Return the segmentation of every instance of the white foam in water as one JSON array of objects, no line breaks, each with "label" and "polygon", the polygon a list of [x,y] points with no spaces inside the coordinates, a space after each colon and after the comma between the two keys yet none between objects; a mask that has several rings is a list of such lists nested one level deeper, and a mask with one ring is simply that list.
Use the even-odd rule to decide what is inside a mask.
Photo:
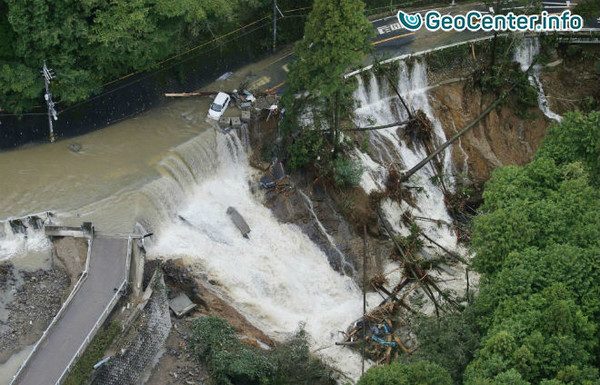
[{"label": "white foam in water", "polygon": [[[548,103],[540,78],[540,66],[536,64],[532,69],[528,78],[530,85],[538,91],[537,99],[540,110],[549,118],[561,123],[562,117],[551,110]],[[539,40],[536,36],[535,38],[524,38],[515,53],[514,60],[518,62],[522,71],[526,71],[532,64],[535,56],[539,54]]]},{"label": "white foam in water", "polygon": [[51,243],[45,235],[43,230],[35,230],[32,228],[28,228],[26,234],[22,233],[14,233],[8,220],[0,222],[2,229],[0,232],[0,261],[16,258],[23,257],[31,253],[44,252],[50,250],[51,246]]},{"label": "white foam in water", "polygon": [[[418,188],[418,192],[413,194],[416,208],[403,202],[401,207],[396,203],[389,201],[382,202],[382,210],[396,232],[404,236],[410,233],[400,220],[403,212],[409,211],[412,215],[438,220],[442,223],[452,223],[444,202],[444,195],[440,187],[431,180],[435,175],[432,162],[414,174],[404,185]],[[354,96],[360,106],[355,110],[356,124],[360,126],[371,125],[383,125],[407,119],[408,115],[404,108],[396,98],[395,94],[391,95],[384,79],[382,88],[372,73],[368,88],[359,76],[359,86]],[[408,105],[416,111],[420,109],[427,115],[433,125],[434,147],[446,142],[446,138],[440,122],[435,118],[428,100],[426,68],[422,62],[416,60],[411,71],[403,61],[399,63],[398,88]],[[401,162],[400,170],[408,170],[427,156],[425,149],[417,144],[412,149],[400,138],[397,132],[398,127],[392,127],[371,132],[371,146],[379,149],[374,160],[380,164]],[[420,226],[426,235],[448,249],[463,252],[463,248],[458,246],[456,236],[450,226],[438,226],[431,222],[421,222]],[[441,153],[445,185],[452,190],[454,186],[454,180],[450,146]],[[363,159],[369,155],[363,154],[362,162],[366,169],[373,169],[370,161]],[[362,188],[370,188],[369,183],[364,183]],[[433,247],[438,252],[442,252],[439,248]]]},{"label": "white foam in water", "polygon": [[[210,156],[217,160],[218,166],[211,175],[205,175],[193,188],[190,197],[171,215],[172,219],[159,224],[157,238],[149,248],[148,256],[177,258],[182,257],[219,286],[218,291],[251,322],[270,336],[280,340],[292,334],[303,323],[310,336],[312,347],[328,362],[354,380],[360,376],[361,358],[347,348],[334,345],[341,339],[337,330],[343,330],[362,314],[361,292],[351,278],[341,275],[332,269],[325,254],[295,225],[280,223],[250,190],[248,183],[249,169],[244,150],[236,136],[218,133],[207,146],[216,149]],[[235,207],[251,227],[249,239],[244,238],[225,212],[229,206]],[[176,219],[179,214],[185,221]]]},{"label": "white foam in water", "polygon": [[364,168],[364,171],[361,177],[360,184],[361,188],[366,192],[369,193],[373,191],[381,191],[384,187],[388,172],[383,166],[373,161],[371,157],[357,149],[355,149],[354,156],[360,161]]}]

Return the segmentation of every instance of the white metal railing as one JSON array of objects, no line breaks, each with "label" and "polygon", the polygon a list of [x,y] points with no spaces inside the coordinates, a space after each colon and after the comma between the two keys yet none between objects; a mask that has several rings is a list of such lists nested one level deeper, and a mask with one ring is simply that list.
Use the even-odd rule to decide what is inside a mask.
[{"label": "white metal railing", "polygon": [[95,335],[98,330],[102,325],[108,316],[113,307],[118,300],[122,292],[127,284],[127,278],[125,278],[119,287],[117,291],[113,296],[110,301],[105,308],[93,327],[88,334],[66,367],[61,374],[61,375],[56,382],[55,385],[59,385],[65,378],[81,355],[85,350]]},{"label": "white metal railing", "polygon": [[[471,43],[492,39],[495,36],[491,35],[490,36],[486,36],[450,44],[442,46],[421,51],[404,54],[391,58],[381,61],[380,64],[384,64],[396,61],[404,60],[404,59],[415,56],[421,56],[426,54],[432,52],[445,49],[450,48],[461,45]],[[344,75],[344,78],[348,78],[356,75],[362,72],[367,71],[373,68],[373,64],[366,66],[361,68]],[[498,34],[498,36],[502,36],[504,34]]]},{"label": "white metal railing", "polygon": [[95,335],[106,319],[122,293],[124,291],[128,281],[129,272],[132,247],[132,237],[131,234],[128,238],[128,243],[127,247],[125,277],[123,281],[99,317],[95,324],[86,337],[54,385],[59,385],[65,378],[77,361],[82,353],[83,353]]},{"label": "white metal railing", "polygon": [[47,337],[52,329],[60,319],[75,296],[87,278],[89,269],[94,232],[93,227],[88,239],[88,248],[85,267],[82,273],[68,297],[63,303],[57,314],[53,318],[51,322],[36,343],[13,377],[9,385],[14,385],[26,366],[37,351],[40,345]]},{"label": "white metal railing", "polygon": [[[482,37],[459,42],[445,45],[421,51],[410,53],[404,54],[391,58],[381,61],[380,64],[384,64],[392,62],[397,61],[403,60],[407,58],[417,56],[421,56],[433,52],[466,44],[492,39],[495,36],[492,35],[488,36],[484,36]],[[373,64],[372,64],[343,75],[346,79],[350,77],[354,76],[362,72],[367,71],[373,68]],[[584,28],[580,31],[585,32],[596,32],[600,31],[600,28]],[[502,33],[497,36],[503,36],[508,35],[508,33]],[[577,37],[576,32],[573,32],[573,35]],[[547,33],[545,32],[539,32],[542,33]]]}]

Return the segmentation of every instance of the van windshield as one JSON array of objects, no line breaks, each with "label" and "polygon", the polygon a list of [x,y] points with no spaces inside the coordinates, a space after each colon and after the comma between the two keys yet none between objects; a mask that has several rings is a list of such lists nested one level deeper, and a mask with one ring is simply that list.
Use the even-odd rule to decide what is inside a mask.
[{"label": "van windshield", "polygon": [[216,112],[220,112],[221,111],[223,106],[219,104],[215,103],[214,103],[211,105],[211,109]]}]

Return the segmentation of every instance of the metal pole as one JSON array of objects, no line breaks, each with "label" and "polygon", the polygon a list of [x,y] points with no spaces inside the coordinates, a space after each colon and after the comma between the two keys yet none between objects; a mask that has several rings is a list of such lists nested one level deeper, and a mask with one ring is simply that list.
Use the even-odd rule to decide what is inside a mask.
[{"label": "metal pole", "polygon": [[50,103],[51,101],[49,91],[49,83],[47,79],[45,81],[45,85],[46,91],[45,98],[48,105],[48,120],[49,124],[50,142],[53,142],[54,140],[53,126],[52,119]]},{"label": "metal pole", "polygon": [[55,104],[52,100],[52,95],[49,90],[49,85],[54,76],[52,70],[47,68],[46,62],[44,60],[44,64],[41,72],[43,74],[45,81],[45,88],[46,92],[44,96],[47,103],[48,109],[49,128],[50,138],[50,142],[54,142],[55,138],[55,135],[53,131],[53,126],[52,119],[57,120],[57,114],[55,108],[54,109]]},{"label": "metal pole", "polygon": [[275,53],[276,49],[277,28],[277,0],[273,0],[274,7],[273,8],[273,53]]},{"label": "metal pole", "polygon": [[363,224],[363,245],[364,249],[363,254],[363,325],[362,352],[362,366],[361,371],[364,376],[365,362],[365,356],[366,334],[366,296],[367,274],[367,240],[366,238],[367,234],[366,224]]}]

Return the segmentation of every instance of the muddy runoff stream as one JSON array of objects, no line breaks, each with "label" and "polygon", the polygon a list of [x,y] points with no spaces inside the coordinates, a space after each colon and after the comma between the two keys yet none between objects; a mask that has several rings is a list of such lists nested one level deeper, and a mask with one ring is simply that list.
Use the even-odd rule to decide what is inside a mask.
[{"label": "muddy runoff stream", "polygon": [[[310,335],[312,345],[322,358],[352,379],[357,379],[360,372],[360,356],[334,344],[339,338],[338,330],[351,323],[362,314],[362,295],[352,278],[336,272],[330,265],[324,252],[294,224],[281,224],[263,204],[263,194],[257,185],[256,171],[248,165],[248,130],[240,130],[227,134],[216,130],[205,120],[210,98],[176,100],[156,109],[90,134],[68,140],[0,153],[0,174],[4,181],[0,186],[0,261],[9,261],[19,268],[35,269],[48,267],[51,246],[40,230],[28,229],[26,234],[12,232],[9,220],[47,211],[55,213],[48,219],[57,224],[79,226],[84,221],[91,221],[98,232],[108,234],[127,234],[137,226],[139,230],[155,234],[145,240],[149,258],[182,258],[208,281],[214,292],[229,302],[252,323],[276,340],[284,340],[303,325]],[[228,206],[235,206],[245,218],[252,230],[248,239],[243,238],[226,213]],[[26,354],[20,352],[13,356],[0,371],[5,379],[15,371]],[[210,88],[233,89],[244,79],[244,70]],[[232,107],[228,113],[236,114]]]},{"label": "muddy runoff stream", "polygon": [[[144,186],[160,179],[165,172],[161,163],[179,145],[199,135],[214,130],[203,121],[209,100],[195,100],[176,101],[136,117],[81,137],[0,153],[0,174],[3,180],[0,187],[0,263],[9,263],[21,271],[32,272],[51,267],[51,244],[40,229],[35,229],[28,223],[26,234],[16,231],[11,226],[9,218],[21,218],[35,213],[48,222],[45,211],[51,211],[55,214],[48,219],[57,224],[79,226],[84,221],[92,221],[99,232],[114,234],[126,234],[133,230],[138,215],[145,205]],[[20,317],[8,318],[22,284],[10,288],[10,283],[4,283],[1,289],[7,293],[0,305],[0,332],[24,330],[39,336],[46,326],[24,319],[25,326],[13,325]],[[8,383],[31,349],[28,345],[0,365],[0,385]],[[82,148],[77,153],[68,147],[76,142]],[[27,306],[40,301],[29,297]],[[50,281],[37,284],[50,285],[58,290]],[[48,321],[52,315],[48,314],[42,318]],[[31,314],[37,314],[37,309],[33,309]],[[61,294],[57,293],[59,302]]]}]

